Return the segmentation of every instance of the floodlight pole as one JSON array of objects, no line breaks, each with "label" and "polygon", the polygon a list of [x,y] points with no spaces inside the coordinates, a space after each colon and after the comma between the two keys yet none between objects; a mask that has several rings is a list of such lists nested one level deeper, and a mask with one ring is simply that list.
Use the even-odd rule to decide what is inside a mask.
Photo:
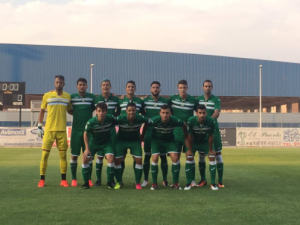
[{"label": "floodlight pole", "polygon": [[262,65],[259,65],[259,76],[260,82],[259,80],[260,87],[259,102],[259,114],[260,120],[259,118],[260,130],[260,148],[261,146],[261,142],[262,126],[262,83],[261,79],[262,71]]},{"label": "floodlight pole", "polygon": [[90,67],[90,91],[92,94],[92,80],[93,68],[94,64],[91,64]]}]

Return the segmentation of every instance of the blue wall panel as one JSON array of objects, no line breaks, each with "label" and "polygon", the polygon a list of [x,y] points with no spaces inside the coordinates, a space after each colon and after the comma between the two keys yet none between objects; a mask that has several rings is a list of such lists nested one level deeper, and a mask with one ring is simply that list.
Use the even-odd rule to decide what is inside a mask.
[{"label": "blue wall panel", "polygon": [[93,93],[100,94],[99,85],[102,79],[109,78],[112,83],[112,91],[117,94],[124,94],[125,83],[131,79],[135,80],[137,85],[136,94],[141,95],[149,94],[150,83],[154,80],[162,82],[162,90],[161,94],[170,95],[177,92],[177,82],[181,79],[187,79],[189,84],[189,93],[193,95],[203,94],[202,84],[205,79],[211,79],[214,84],[214,94],[221,96],[259,96],[259,64],[263,65],[263,76],[262,80],[263,86],[262,96],[300,96],[300,90],[298,86],[300,82],[300,64],[261,60],[190,54],[145,51],[79,47],[49,46],[6,44],[0,44],[0,81],[25,81],[27,94],[40,94],[53,89],[54,76],[58,74],[64,75],[66,79],[65,91],[71,93],[76,92],[76,80],[80,77],[84,77],[90,82],[90,64],[94,62],[93,75]]}]

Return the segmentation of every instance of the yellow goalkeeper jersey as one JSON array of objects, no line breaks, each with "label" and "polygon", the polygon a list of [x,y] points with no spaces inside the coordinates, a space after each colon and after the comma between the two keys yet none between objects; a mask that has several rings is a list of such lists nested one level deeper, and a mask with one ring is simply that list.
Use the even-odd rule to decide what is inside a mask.
[{"label": "yellow goalkeeper jersey", "polygon": [[64,92],[59,97],[56,91],[52,91],[44,94],[41,106],[42,109],[47,109],[48,112],[46,122],[45,131],[66,131],[66,114],[67,110],[71,110],[72,109],[71,100],[70,94]]}]

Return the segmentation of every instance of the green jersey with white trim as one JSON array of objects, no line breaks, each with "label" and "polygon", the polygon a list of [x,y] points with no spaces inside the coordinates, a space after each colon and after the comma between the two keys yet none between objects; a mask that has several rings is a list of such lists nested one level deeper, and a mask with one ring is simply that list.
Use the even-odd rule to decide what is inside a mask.
[{"label": "green jersey with white trim", "polygon": [[[198,104],[202,104],[206,106],[207,112],[207,116],[211,117],[214,113],[215,110],[221,110],[221,106],[220,108],[221,103],[220,99],[217,96],[211,95],[209,99],[206,100],[204,95],[200,95],[202,96],[198,96],[197,100],[198,102]],[[219,128],[217,118],[214,119],[216,123],[215,126],[215,128]]]},{"label": "green jersey with white trim", "polygon": [[194,115],[194,111],[198,105],[195,97],[188,95],[187,94],[187,98],[184,100],[183,101],[179,94],[178,95],[174,95],[172,96],[168,99],[168,103],[173,109],[173,115],[186,122],[188,119],[190,117]]},{"label": "green jersey with white trim", "polygon": [[111,131],[110,133],[111,128],[115,125],[115,120],[113,116],[109,114],[107,114],[103,123],[102,124],[98,121],[97,116],[96,116],[92,118],[86,123],[85,130],[86,131],[90,138],[89,142],[94,144],[101,145],[107,143],[111,140]]},{"label": "green jersey with white trim", "polygon": [[184,121],[183,121],[178,118],[174,116],[171,116],[169,121],[167,123],[163,123],[161,120],[161,116],[156,116],[152,118],[151,118],[149,126],[153,127],[152,136],[152,138],[155,139],[163,141],[172,141],[174,140],[174,136],[173,131],[175,128],[176,127],[181,127],[184,125]]},{"label": "green jersey with white trim", "polygon": [[143,100],[141,98],[134,96],[132,100],[128,99],[127,96],[124,96],[124,99],[119,99],[119,106],[121,110],[121,114],[125,114],[126,112],[126,107],[128,103],[134,103],[136,104],[137,114],[145,112],[144,111],[144,107]]},{"label": "green jersey with white trim", "polygon": [[119,98],[117,96],[113,96],[111,93],[108,98],[109,99],[104,98],[101,94],[95,98],[94,102],[95,106],[99,103],[103,102],[106,103],[107,107],[108,107],[107,112],[109,114],[114,115],[112,116],[117,116],[118,111],[119,112],[118,108]]},{"label": "green jersey with white trim", "polygon": [[125,113],[126,114],[122,114],[116,118],[116,122],[115,120],[116,125],[119,125],[119,130],[117,136],[119,139],[127,141],[134,141],[139,140],[140,136],[140,130],[141,126],[145,123],[148,123],[149,119],[141,115],[137,114],[133,122],[131,123],[129,122],[127,118],[127,114]]},{"label": "green jersey with white trim", "polygon": [[213,135],[214,134],[215,124],[215,120],[212,118],[207,116],[206,119],[203,124],[200,123],[197,116],[193,116],[188,119],[187,124],[188,134],[194,135],[193,136],[193,143],[197,143],[202,144],[208,141],[208,139],[209,135]]},{"label": "green jersey with white trim", "polygon": [[79,93],[75,93],[71,94],[71,102],[73,110],[73,118],[72,129],[75,130],[83,131],[88,120],[92,118],[92,114],[95,109],[93,102],[95,98],[95,94],[85,92],[85,96],[81,97]]},{"label": "green jersey with white trim", "polygon": [[154,97],[151,96],[144,99],[143,98],[144,105],[145,115],[147,118],[151,118],[159,115],[160,110],[161,106],[166,105],[168,104],[168,100],[166,98],[160,97],[159,97],[157,101],[152,98]]}]

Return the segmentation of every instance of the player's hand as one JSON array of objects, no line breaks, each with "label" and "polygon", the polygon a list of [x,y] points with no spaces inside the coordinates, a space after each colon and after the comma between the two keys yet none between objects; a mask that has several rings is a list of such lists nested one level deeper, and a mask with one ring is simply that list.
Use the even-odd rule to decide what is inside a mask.
[{"label": "player's hand", "polygon": [[193,155],[192,150],[189,149],[186,153],[186,157],[187,159],[191,159],[194,158]]},{"label": "player's hand", "polygon": [[44,129],[43,131],[42,126],[38,126],[38,133],[37,131],[38,137],[43,138],[44,134]]},{"label": "player's hand", "polygon": [[126,95],[122,95],[118,98],[121,99],[123,100],[125,96]]},{"label": "player's hand", "polygon": [[89,149],[86,149],[83,154],[82,157],[84,162],[85,161],[86,161],[89,155],[90,157],[91,155],[91,153]]},{"label": "player's hand", "polygon": [[208,155],[210,156],[211,155],[216,156],[216,152],[215,151],[211,149],[211,151],[210,149]]}]

